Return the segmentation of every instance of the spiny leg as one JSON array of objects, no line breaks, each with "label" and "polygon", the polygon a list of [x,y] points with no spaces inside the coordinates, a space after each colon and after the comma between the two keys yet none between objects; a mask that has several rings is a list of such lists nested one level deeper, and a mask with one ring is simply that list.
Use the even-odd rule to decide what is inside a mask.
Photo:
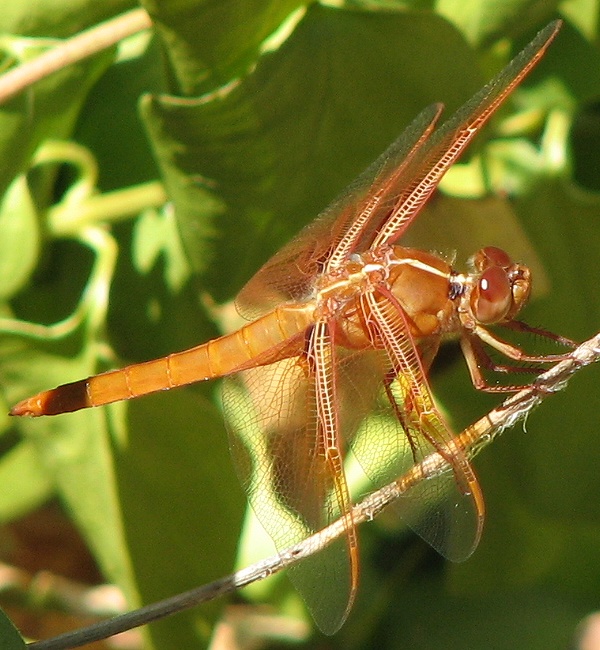
[{"label": "spiny leg", "polygon": [[571,349],[575,349],[578,345],[578,343],[571,339],[542,328],[531,326],[522,321],[513,320],[505,323],[501,323],[500,326],[510,330],[522,333],[527,333],[542,337]]}]

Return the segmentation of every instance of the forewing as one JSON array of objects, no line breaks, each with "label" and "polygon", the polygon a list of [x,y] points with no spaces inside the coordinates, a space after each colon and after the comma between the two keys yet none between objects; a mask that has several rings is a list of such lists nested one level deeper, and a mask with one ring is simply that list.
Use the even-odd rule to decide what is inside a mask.
[{"label": "forewing", "polygon": [[449,120],[442,124],[415,154],[404,168],[401,183],[404,189],[394,197],[391,192],[387,200],[380,203],[377,209],[387,215],[385,220],[374,216],[365,231],[361,247],[376,247],[394,243],[405,231],[437,186],[445,172],[457,159],[475,136],[509,95],[538,62],[560,29],[561,21],[554,21],[541,31],[508,65],[452,116]]},{"label": "forewing", "polygon": [[[232,452],[241,483],[258,518],[280,551],[300,542],[339,518],[343,513],[338,494],[339,488],[326,461],[323,440],[316,415],[316,401],[314,377],[307,364],[294,357],[240,373],[234,378],[227,378],[224,387],[224,399]],[[341,538],[325,549],[301,561],[289,570],[291,580],[302,595],[318,626],[324,633],[333,634],[344,622],[352,602],[355,586],[352,574],[350,553],[347,540]]]},{"label": "forewing", "polygon": [[364,299],[363,309],[368,312],[372,336],[378,338],[385,347],[385,352],[374,353],[370,372],[363,366],[361,377],[364,381],[378,386],[379,390],[374,404],[364,426],[352,442],[352,449],[362,467],[375,486],[379,487],[399,478],[415,464],[435,452],[440,453],[447,462],[447,470],[425,479],[410,489],[397,503],[396,508],[403,519],[426,541],[445,557],[455,561],[463,560],[473,552],[480,538],[483,522],[483,500],[477,479],[465,454],[451,446],[452,435],[434,403],[414,341],[410,337],[406,318],[399,305],[389,301],[377,300],[372,294]]},{"label": "forewing", "polygon": [[402,189],[402,170],[427,139],[441,111],[441,105],[433,105],[423,110],[392,145],[327,208],[311,223],[269,260],[250,280],[241,291],[236,300],[236,305],[240,314],[250,319],[254,318],[284,301],[299,301],[311,294],[316,276],[334,265],[330,259],[336,250],[336,265],[354,251],[364,229],[375,230],[382,223],[370,224],[375,219],[381,219],[382,211],[376,207],[380,201],[391,194],[396,195]]},{"label": "forewing", "polygon": [[284,301],[303,299],[312,292],[315,278],[319,273],[337,268],[353,253],[395,242],[407,228],[435,189],[444,174],[501,104],[535,65],[559,30],[560,20],[549,25],[489,83],[429,137],[442,108],[438,103],[426,108],[390,147],[312,223],[262,267],[241,291],[236,302],[239,312],[247,318],[254,318]]},{"label": "forewing", "polygon": [[[381,487],[403,476],[412,466],[438,450],[451,435],[438,412],[429,413],[426,418],[418,418],[413,411],[411,418],[405,412],[407,408],[407,388],[402,378],[395,379],[387,391],[383,388],[384,382],[380,374],[379,379],[380,393],[372,411],[353,442],[352,450],[365,473],[369,477],[375,488]],[[452,458],[447,470],[415,485],[396,501],[393,507],[404,522],[443,556],[453,561],[460,561],[469,557],[477,545],[480,538],[483,512],[478,498],[474,498],[472,490],[473,476],[469,478],[472,487],[465,489],[465,459]],[[369,381],[376,381],[374,376],[364,378]],[[403,412],[403,418],[397,417],[399,412]],[[462,477],[457,479],[456,473]]]}]

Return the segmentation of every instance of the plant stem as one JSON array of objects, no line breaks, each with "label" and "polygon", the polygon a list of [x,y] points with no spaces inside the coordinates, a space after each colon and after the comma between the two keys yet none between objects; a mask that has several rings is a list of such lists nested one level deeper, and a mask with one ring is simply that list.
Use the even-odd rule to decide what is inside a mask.
[{"label": "plant stem", "polygon": [[151,27],[153,23],[146,11],[142,9],[135,9],[86,30],[69,39],[64,41],[33,60],[22,64],[12,69],[0,78],[0,104],[4,103],[36,82],[65,67],[110,47],[127,37]]}]

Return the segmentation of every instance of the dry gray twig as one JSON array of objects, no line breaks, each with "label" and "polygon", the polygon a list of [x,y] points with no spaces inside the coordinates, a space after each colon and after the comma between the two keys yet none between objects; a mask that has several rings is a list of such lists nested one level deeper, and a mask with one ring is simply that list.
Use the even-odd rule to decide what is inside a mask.
[{"label": "dry gray twig", "polygon": [[[356,524],[372,519],[384,508],[406,493],[417,484],[450,468],[446,458],[459,451],[471,458],[505,430],[524,418],[546,397],[563,389],[572,375],[600,358],[600,332],[572,351],[567,359],[558,363],[542,374],[529,386],[508,398],[500,405],[451,440],[443,454],[434,452],[415,465],[399,479],[369,495],[353,508],[353,517]],[[28,645],[31,650],[68,650],[158,620],[216,598],[280,571],[304,558],[320,551],[345,532],[345,518],[341,518],[323,530],[281,553],[207,585],[188,591],[92,626],[47,640],[35,642]]]}]

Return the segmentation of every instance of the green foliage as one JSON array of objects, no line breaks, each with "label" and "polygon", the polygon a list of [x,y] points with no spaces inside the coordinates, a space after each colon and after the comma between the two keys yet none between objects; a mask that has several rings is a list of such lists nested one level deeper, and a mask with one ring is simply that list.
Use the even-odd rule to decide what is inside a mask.
[{"label": "green foliage", "polygon": [[6,616],[3,612],[0,612],[0,643],[3,649],[8,650],[21,650],[27,647],[26,645],[11,621]]},{"label": "green foliage", "polygon": [[[228,302],[267,258],[315,216],[431,102],[444,101],[449,114],[484,84],[534,32],[555,17],[552,5],[522,0],[503,3],[355,1],[343,8],[290,0],[155,1],[143,3],[158,27],[154,34],[132,36],[124,45],[68,67],[0,107],[0,397],[1,410],[38,391],[127,363],[148,359],[203,342],[219,333],[214,321],[228,319],[212,305]],[[580,618],[597,606],[600,569],[600,479],[595,441],[598,368],[591,368],[531,416],[526,431],[509,432],[476,461],[488,506],[483,542],[468,563],[450,567],[437,563],[410,537],[397,542],[404,529],[387,516],[362,529],[362,575],[358,602],[346,626],[329,643],[343,648],[446,647],[534,649],[565,645]],[[166,597],[229,573],[234,567],[245,501],[231,467],[215,387],[200,385],[126,404],[39,420],[14,421],[0,414],[4,454],[0,459],[0,521],[20,517],[51,497],[59,498],[83,534],[107,579],[121,585],[132,606]],[[600,56],[593,19],[596,3],[571,0],[560,5],[567,23],[541,64],[470,152],[478,155],[445,178],[445,190],[455,196],[436,203],[427,246],[440,250],[472,251],[483,242],[519,250],[539,270],[540,290],[525,314],[526,321],[578,339],[594,334],[600,321],[600,200],[577,184],[570,170],[586,170],[585,181],[598,188],[598,146],[576,147],[567,159],[569,128],[577,111],[600,92]],[[123,2],[81,2],[73,2],[18,2],[0,17],[4,69],[57,43],[36,36],[68,37],[131,6]],[[462,363],[449,347],[432,379],[456,431],[476,419],[499,399],[474,393]],[[205,646],[223,602],[153,626],[148,643],[164,650]],[[298,613],[298,602],[286,583],[276,580],[258,590],[262,599],[288,613]],[[242,553],[269,554],[249,533]],[[486,184],[513,201],[483,199]],[[20,647],[2,635],[1,647]],[[586,119],[598,124],[592,105]],[[449,204],[455,217],[441,218]]]}]

